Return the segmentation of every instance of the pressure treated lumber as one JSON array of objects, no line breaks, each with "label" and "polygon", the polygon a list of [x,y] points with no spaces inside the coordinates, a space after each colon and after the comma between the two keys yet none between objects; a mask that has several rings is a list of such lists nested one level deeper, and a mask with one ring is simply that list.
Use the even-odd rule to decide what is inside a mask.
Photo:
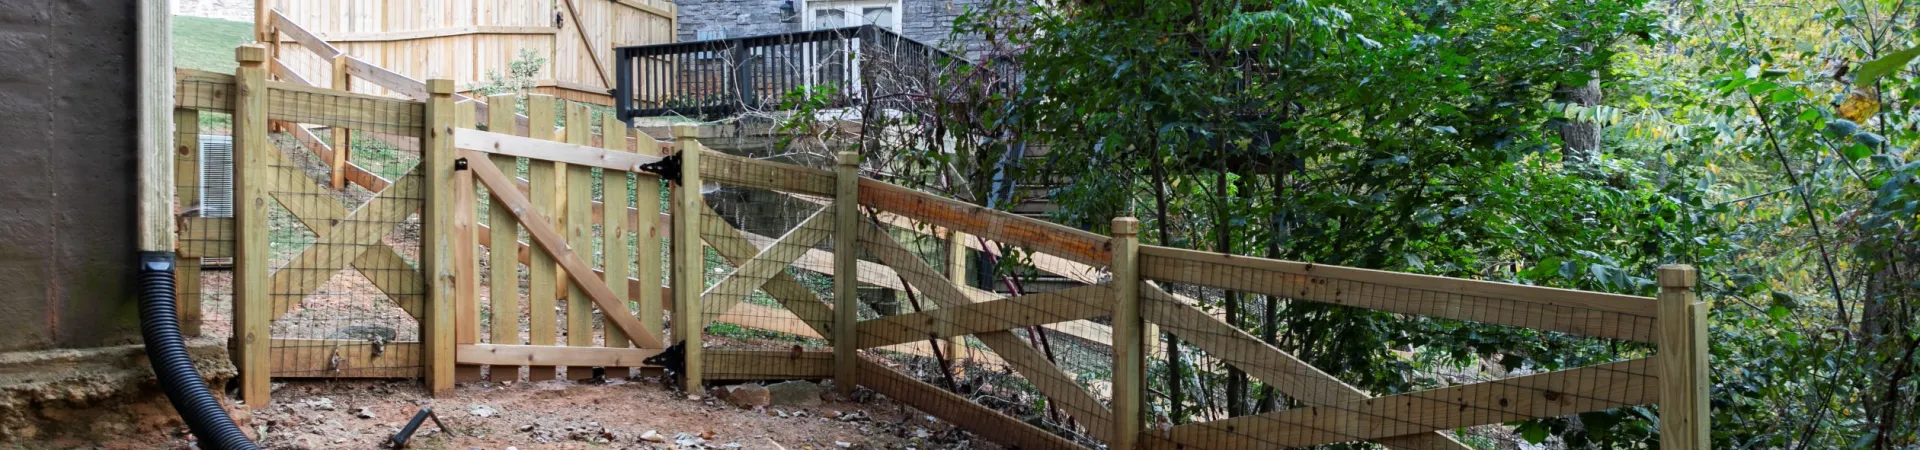
[{"label": "pressure treated lumber", "polygon": [[364,340],[284,339],[272,339],[270,351],[274,378],[417,378],[422,376],[423,346],[418,342],[392,342],[379,345],[379,354],[375,355],[375,346]]},{"label": "pressure treated lumber", "polygon": [[232,90],[237,96],[233,99],[235,208],[234,321],[235,351],[240,373],[242,398],[250,407],[263,408],[269,405],[271,366],[270,344],[271,290],[268,277],[270,260],[266,191],[271,170],[268,164],[268,154],[274,151],[266,138],[268,98],[265,69],[266,49],[258,45],[245,45],[236,49],[236,59],[239,63]]},{"label": "pressure treated lumber", "polygon": [[869,348],[921,341],[931,338],[946,338],[1070,321],[1106,317],[1113,313],[1114,295],[1109,286],[1103,284],[1043,293],[1038,293],[879,318],[859,322],[857,348]]},{"label": "pressure treated lumber", "polygon": [[422,208],[420,257],[422,272],[427,275],[426,315],[421,324],[426,358],[426,381],[430,392],[437,396],[450,394],[454,385],[454,358],[448,356],[455,354],[455,307],[454,264],[452,247],[458,245],[453,228],[454,216],[453,186],[455,182],[454,153],[450,133],[453,128],[455,112],[452,99],[453,80],[437,79],[427,82],[431,96],[426,102],[421,160],[417,169],[425,202]]},{"label": "pressure treated lumber", "polygon": [[828,378],[831,374],[834,353],[821,351],[766,351],[752,350],[710,349],[706,351],[704,376],[708,380],[762,380],[785,379],[815,379]]},{"label": "pressure treated lumber", "polygon": [[[1368,394],[1329,375],[1285,352],[1266,344],[1243,331],[1231,326],[1192,306],[1179,301],[1161,289],[1148,283],[1141,283],[1141,316],[1145,321],[1157,324],[1164,330],[1204,350],[1209,355],[1231,364],[1288,396],[1309,405],[1333,405],[1368,399]],[[1464,450],[1465,446],[1443,435],[1428,433],[1383,439],[1381,443],[1392,448],[1457,449]]]},{"label": "pressure treated lumber", "polygon": [[[1089,434],[1103,441],[1111,441],[1113,423],[1108,409],[1047,358],[1008,331],[976,333],[976,338],[1003,359],[1044,395],[1087,427]],[[892,267],[914,287],[922,300],[928,300],[942,308],[957,307],[972,302],[942,275],[896,241],[877,225],[869,223],[860,228],[862,249],[869,255]],[[860,194],[864,200],[867,192],[863,190]]]},{"label": "pressure treated lumber", "polygon": [[1710,426],[1707,325],[1707,305],[1694,295],[1693,289],[1697,282],[1697,270],[1688,265],[1664,265],[1658,269],[1657,276],[1661,289],[1658,299],[1660,330],[1657,353],[1658,369],[1663,382],[1659,390],[1661,445],[1663,449],[1702,450],[1710,448]]},{"label": "pressure treated lumber", "polygon": [[[1178,426],[1161,436],[1149,437],[1146,448],[1160,449],[1189,448],[1277,448],[1304,447],[1418,433],[1449,432],[1454,429],[1537,418],[1556,417],[1654,402],[1658,383],[1653,359],[1638,359],[1596,366],[1340,403]],[[1391,448],[1405,448],[1395,444],[1386,444]]]},{"label": "pressure treated lumber", "polygon": [[[553,229],[542,215],[532,211],[528,199],[520,194],[492,162],[485,162],[480,153],[468,152],[469,164],[476,176],[486,184],[492,194],[502,199],[510,207],[506,210],[520,218],[521,223],[540,246],[552,254],[570,276],[578,278],[596,278],[591,267],[565,243],[561,235]],[[592,302],[603,310],[621,312],[617,314],[603,314],[608,322],[619,327],[628,334],[630,341],[642,348],[665,348],[657,337],[645,332],[627,311],[624,299],[616,299],[604,283],[581,283],[585,292]]]},{"label": "pressure treated lumber", "polygon": [[673,318],[674,336],[683,349],[685,370],[679,375],[682,388],[688,392],[701,392],[704,360],[703,333],[708,321],[702,310],[702,302],[699,294],[704,291],[705,254],[700,235],[702,215],[698,212],[708,208],[701,194],[701,166],[702,146],[696,141],[697,129],[691,126],[678,126],[672,131],[681,150],[681,178],[675,181],[671,199],[675,213],[674,217],[671,259],[674,272],[671,280],[675,295]]},{"label": "pressure treated lumber", "polygon": [[1028,450],[1060,449],[1065,450],[1083,450],[1079,446],[1070,441],[1035,427],[1025,422],[980,405],[967,399],[899,373],[871,361],[859,360],[858,376],[863,386],[939,418],[963,429],[985,431],[979,436],[1006,446]]},{"label": "pressure treated lumber", "polygon": [[[1422,316],[1473,321],[1590,336],[1651,342],[1653,337],[1653,299],[1641,297],[1381,271],[1203,252],[1154,246],[1142,246],[1141,276],[1152,279]],[[1419,293],[1415,295],[1394,294],[1404,289]]]},{"label": "pressure treated lumber", "polygon": [[1138,237],[1139,221],[1131,217],[1121,217],[1110,222],[1113,235],[1111,240],[1113,281],[1111,311],[1113,327],[1110,347],[1113,354],[1113,392],[1111,406],[1113,410],[1113,437],[1108,441],[1112,450],[1131,450],[1137,448],[1144,425],[1146,361],[1145,324],[1142,314],[1138,260],[1140,243]]},{"label": "pressure treated lumber", "polygon": [[601,367],[606,366],[636,367],[641,366],[644,359],[659,354],[662,349],[599,347],[562,347],[539,345],[481,344],[465,344],[457,347],[457,358],[460,363],[495,365],[496,369],[504,367],[535,366]]},{"label": "pressure treated lumber", "polygon": [[922,193],[905,187],[865,178],[860,180],[859,204],[916,220],[978,236],[988,236],[993,240],[1044,253],[1049,253],[1088,265],[1103,265],[1109,263],[1111,257],[1106,237],[1081,230]]},{"label": "pressure treated lumber", "polygon": [[858,383],[857,348],[853,345],[858,339],[858,247],[860,216],[857,202],[859,171],[859,155],[853,152],[838,152],[836,156],[835,179],[837,203],[829,208],[822,208],[822,214],[832,210],[835,242],[832,268],[838,275],[833,278],[835,300],[831,341],[834,347],[832,372],[838,394],[850,397]]},{"label": "pressure treated lumber", "polygon": [[[551,346],[557,342],[557,290],[559,281],[555,256],[546,248],[537,248],[531,253],[527,264],[529,268],[528,307],[530,344]],[[558,183],[555,164],[544,160],[527,158],[529,187],[525,194],[533,204],[534,211],[543,216],[555,216],[559,211],[555,203]],[[526,97],[528,120],[543,124],[554,123],[556,102],[552,96],[530,95]],[[529,366],[529,381],[542,381],[555,379],[557,375],[555,366]],[[552,140],[555,129],[543,126],[527,128],[528,138],[543,141]],[[490,184],[489,189],[501,189]]]}]

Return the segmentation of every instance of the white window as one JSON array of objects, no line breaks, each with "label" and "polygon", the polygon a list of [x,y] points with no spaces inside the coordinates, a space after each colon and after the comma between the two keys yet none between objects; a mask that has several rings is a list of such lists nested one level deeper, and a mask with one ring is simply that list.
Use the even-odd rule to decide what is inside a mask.
[{"label": "white window", "polygon": [[805,27],[810,30],[869,25],[876,25],[898,32],[902,28],[899,19],[902,6],[900,0],[818,0],[806,2],[807,14]]}]

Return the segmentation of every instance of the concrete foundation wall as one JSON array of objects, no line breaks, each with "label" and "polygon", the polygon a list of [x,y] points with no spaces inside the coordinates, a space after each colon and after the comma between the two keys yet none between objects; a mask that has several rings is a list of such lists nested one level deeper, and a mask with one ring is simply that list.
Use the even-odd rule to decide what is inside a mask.
[{"label": "concrete foundation wall", "polygon": [[127,0],[6,1],[0,1],[0,92],[0,115],[9,122],[0,128],[0,220],[0,351],[95,347],[138,342],[133,282],[136,147],[135,110],[135,2]]}]

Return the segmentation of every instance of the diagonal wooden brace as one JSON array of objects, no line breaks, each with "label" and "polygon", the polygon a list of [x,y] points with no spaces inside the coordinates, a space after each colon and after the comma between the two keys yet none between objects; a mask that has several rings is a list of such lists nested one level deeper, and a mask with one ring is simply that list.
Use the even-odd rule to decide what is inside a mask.
[{"label": "diagonal wooden brace", "polygon": [[572,249],[552,226],[550,220],[534,211],[530,201],[515,188],[513,183],[481,152],[461,150],[459,155],[469,161],[469,168],[507,208],[508,212],[519,218],[522,225],[537,244],[554,258],[574,281],[603,312],[603,318],[626,333],[629,340],[637,347],[651,349],[666,348],[659,338],[644,328],[628,308],[625,299],[618,298],[585,261]]},{"label": "diagonal wooden brace", "polygon": [[[703,293],[703,312],[710,316],[724,313],[740,303],[750,294],[772,280],[774,274],[781,273],[803,254],[833,233],[833,216],[824,208],[771,245],[761,250],[750,260],[741,264],[726,278]],[[717,222],[723,227],[725,222]]]}]

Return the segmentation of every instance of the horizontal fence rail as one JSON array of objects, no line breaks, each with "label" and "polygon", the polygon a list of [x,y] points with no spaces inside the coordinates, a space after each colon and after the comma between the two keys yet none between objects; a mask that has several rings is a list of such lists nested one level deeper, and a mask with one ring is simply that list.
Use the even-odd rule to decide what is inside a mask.
[{"label": "horizontal fence rail", "polygon": [[[699,145],[692,127],[675,127],[672,142],[633,135],[622,114],[599,114],[540,95],[457,102],[445,80],[431,80],[426,101],[360,95],[264,78],[264,60],[255,55],[240,76],[181,70],[175,94],[178,125],[195,124],[199,114],[234,114],[236,204],[256,204],[231,217],[181,216],[178,254],[184,259],[233,258],[236,272],[254,284],[234,291],[235,333],[269,338],[238,342],[247,401],[264,400],[267,377],[425,377],[436,393],[461,380],[554,379],[565,366],[567,378],[673,367],[689,390],[708,380],[835,379],[838,387],[864,386],[1004,444],[1030,448],[1277,448],[1369,441],[1393,448],[1464,448],[1455,430],[1658,403],[1663,448],[1706,448],[1705,305],[1694,296],[1695,273],[1682,265],[1659,269],[1659,297],[1610,294],[1249,257],[1139,244],[1136,221],[1117,218],[1110,237],[860,177],[858,156],[844,153],[831,171],[715,153]],[[1464,327],[1611,349],[1601,354],[1557,355],[1557,365],[1458,377],[1404,392],[1370,393],[1232,322],[1216,309],[1226,297],[1278,307],[1290,314],[1340,307],[1443,330]],[[1287,399],[1279,410],[1167,424],[1152,383],[1170,379],[1161,357],[1238,370]],[[384,319],[417,326],[378,339],[289,334],[274,321],[326,312],[304,302],[342,271],[370,274],[368,287],[388,299]],[[320,131],[338,127],[413,145],[407,165],[396,168],[335,160]],[[265,245],[268,220],[258,205],[274,205],[275,230],[299,226],[311,241],[284,248]],[[1031,292],[1005,267],[1058,276],[1078,285]],[[327,169],[340,170],[360,206],[344,206],[326,181]],[[291,138],[264,146],[269,126]],[[677,179],[654,172],[678,160]],[[177,181],[182,192],[200,187],[198,179]],[[199,161],[197,148],[176,162]]]},{"label": "horizontal fence rail", "polygon": [[717,116],[780,107],[793,92],[821,93],[833,100],[826,107],[850,107],[871,98],[884,98],[908,85],[932,85],[951,64],[967,64],[965,59],[877,26],[869,25],[748,37],[616,48],[615,106],[621,119],[674,115],[689,116]]}]

